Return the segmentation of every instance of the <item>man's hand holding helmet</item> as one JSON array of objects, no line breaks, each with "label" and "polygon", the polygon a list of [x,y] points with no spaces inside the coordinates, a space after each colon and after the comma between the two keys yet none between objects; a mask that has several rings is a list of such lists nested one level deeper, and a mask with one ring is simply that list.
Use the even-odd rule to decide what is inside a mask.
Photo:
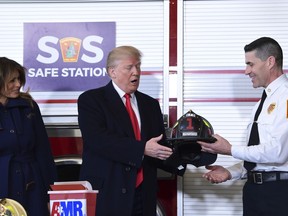
[{"label": "man's hand holding helmet", "polygon": [[146,144],[144,154],[151,157],[156,158],[163,160],[165,160],[169,157],[170,157],[173,152],[172,153],[172,149],[163,145],[161,145],[158,143],[162,138],[163,135],[161,134],[160,136],[152,138],[146,142]]},{"label": "man's hand holding helmet", "polygon": [[203,153],[204,152],[215,154],[231,155],[231,144],[224,138],[219,135],[216,134],[212,136],[217,139],[216,140],[213,144],[207,142],[201,141],[197,141],[197,143],[201,145]]}]

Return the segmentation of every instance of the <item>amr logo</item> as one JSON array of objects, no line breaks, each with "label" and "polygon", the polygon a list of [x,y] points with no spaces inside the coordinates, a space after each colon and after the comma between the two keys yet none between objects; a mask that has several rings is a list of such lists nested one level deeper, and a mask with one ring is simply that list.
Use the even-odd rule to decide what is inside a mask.
[{"label": "amr logo", "polygon": [[51,206],[51,216],[86,216],[86,210],[83,208],[85,207],[86,209],[86,205],[83,205],[83,201],[76,200],[72,201],[68,200],[70,201],[54,201]]}]

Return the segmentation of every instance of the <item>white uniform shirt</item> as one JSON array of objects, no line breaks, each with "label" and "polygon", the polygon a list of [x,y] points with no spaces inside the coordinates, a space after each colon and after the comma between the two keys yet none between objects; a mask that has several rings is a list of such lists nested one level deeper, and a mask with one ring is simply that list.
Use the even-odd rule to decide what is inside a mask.
[{"label": "white uniform shirt", "polygon": [[[288,171],[288,79],[285,74],[284,74],[275,80],[265,89],[267,96],[266,100],[264,102],[262,110],[258,118],[258,128],[260,141],[259,145],[251,146],[247,146],[255,113],[259,105],[260,101],[254,106],[250,122],[247,129],[247,141],[245,145],[241,146],[232,146],[231,152],[234,158],[257,163],[256,167],[252,170],[263,171]],[[240,163],[228,168],[231,173],[233,179],[245,178],[247,171],[243,166],[243,162]]]}]

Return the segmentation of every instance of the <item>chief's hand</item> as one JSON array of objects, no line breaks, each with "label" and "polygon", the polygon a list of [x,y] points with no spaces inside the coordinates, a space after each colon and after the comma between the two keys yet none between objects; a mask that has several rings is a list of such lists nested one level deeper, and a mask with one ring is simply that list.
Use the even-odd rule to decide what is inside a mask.
[{"label": "chief's hand", "polygon": [[221,166],[215,165],[213,166],[206,166],[206,169],[211,170],[203,175],[203,177],[212,183],[221,183],[231,179],[231,175],[229,171],[223,167]]},{"label": "chief's hand", "polygon": [[216,142],[212,143],[208,143],[201,141],[197,141],[197,143],[201,145],[203,153],[204,152],[206,152],[216,154],[231,155],[231,144],[225,139],[219,135],[215,134],[214,136],[217,140]]},{"label": "chief's hand", "polygon": [[163,160],[167,159],[173,152],[171,148],[161,145],[158,143],[162,138],[163,135],[161,134],[160,136],[152,138],[146,142],[146,144],[144,154],[151,157],[156,158]]}]

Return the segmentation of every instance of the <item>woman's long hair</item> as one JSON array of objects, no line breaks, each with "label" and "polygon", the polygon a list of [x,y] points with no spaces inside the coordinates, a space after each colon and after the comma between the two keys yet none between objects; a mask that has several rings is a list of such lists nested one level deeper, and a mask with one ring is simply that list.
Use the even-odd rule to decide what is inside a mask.
[{"label": "woman's long hair", "polygon": [[[1,92],[5,90],[7,82],[7,81],[13,72],[18,71],[19,73],[19,79],[21,87],[22,88],[23,88],[26,82],[26,68],[21,65],[15,61],[6,57],[0,57],[0,94],[1,96]],[[29,92],[29,88],[26,92],[20,92],[19,98],[20,97],[22,98],[27,99],[33,108],[33,99]]]}]

